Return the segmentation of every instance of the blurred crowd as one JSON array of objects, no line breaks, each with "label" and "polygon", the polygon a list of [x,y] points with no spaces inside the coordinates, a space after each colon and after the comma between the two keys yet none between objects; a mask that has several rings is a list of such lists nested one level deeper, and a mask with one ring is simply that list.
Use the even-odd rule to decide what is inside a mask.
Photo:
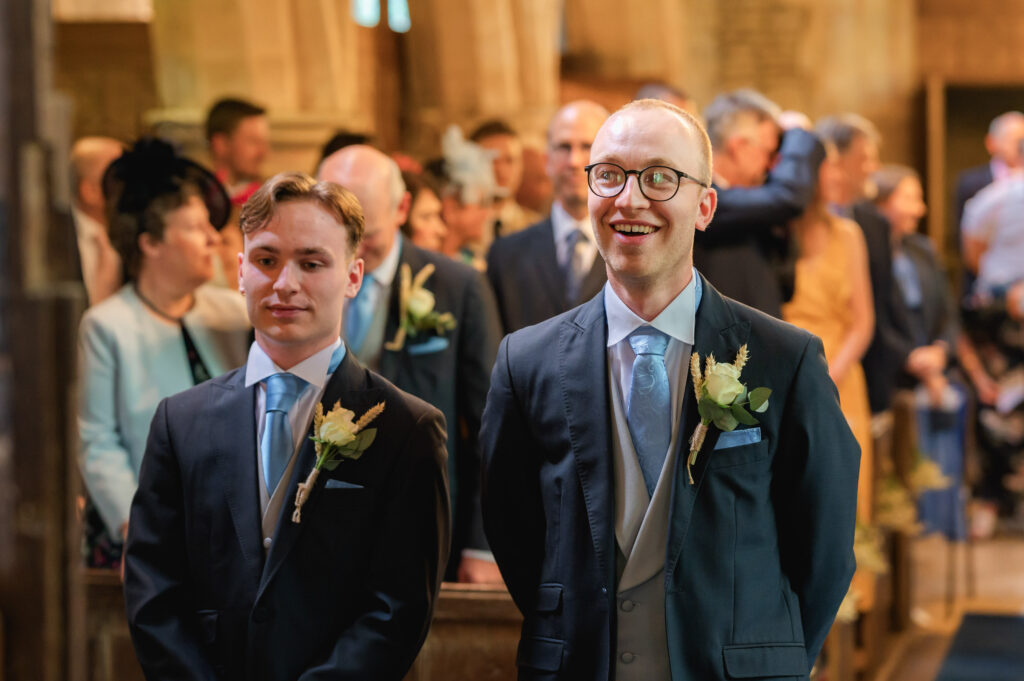
[{"label": "blurred crowd", "polygon": [[[952,484],[919,497],[920,522],[954,540],[987,536],[1021,516],[1024,487],[1024,215],[1024,114],[1012,111],[994,119],[984,141],[992,161],[960,175],[955,200],[957,258],[943,253],[922,228],[926,208],[921,178],[912,167],[881,164],[883,141],[873,123],[851,112],[812,121],[748,89],[717,96],[702,113],[711,141],[718,210],[708,230],[696,234],[694,265],[722,293],[820,336],[845,415],[862,448],[858,518],[871,526],[884,437],[900,399],[913,421],[919,455],[937,465]],[[442,134],[439,157],[424,159],[375,147],[373,138],[342,130],[324,145],[316,175],[353,191],[365,214],[365,236],[359,252],[367,273],[360,295],[346,303],[344,341],[363,363],[442,410],[448,421],[455,538],[448,579],[475,582],[501,582],[479,525],[477,432],[500,336],[569,310],[600,292],[606,273],[587,211],[589,148],[609,112],[593,101],[574,101],[560,108],[549,121],[543,154],[531,154],[514,128],[504,120],[485,120],[467,134],[454,125]],[[225,98],[210,109],[205,131],[213,169],[203,168],[160,139],[144,138],[129,144],[99,136],[77,140],[71,158],[80,271],[90,305],[80,327],[79,456],[88,498],[84,511],[86,563],[116,568],[151,418],[161,399],[245,362],[252,336],[236,275],[243,238],[237,211],[265,178],[271,135],[267,111],[250,102]],[[430,292],[430,309],[450,314],[454,325],[432,343],[399,342],[398,293],[406,264],[414,274],[432,266],[420,287]],[[664,99],[696,113],[686,93],[654,83],[636,95]],[[859,603],[870,606],[872,587],[862,584]]]}]

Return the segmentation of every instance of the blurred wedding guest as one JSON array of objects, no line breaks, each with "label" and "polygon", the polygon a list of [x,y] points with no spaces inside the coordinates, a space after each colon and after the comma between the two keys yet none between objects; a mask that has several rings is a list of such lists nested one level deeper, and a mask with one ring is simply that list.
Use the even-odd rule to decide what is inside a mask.
[{"label": "blurred wedding guest", "polygon": [[693,99],[684,91],[663,82],[650,82],[642,85],[633,97],[634,100],[647,99],[657,99],[674,105],[698,117],[699,112]]},{"label": "blurred wedding guest", "polygon": [[1006,178],[1014,170],[1021,167],[1020,143],[1024,138],[1024,114],[1019,111],[1009,111],[998,116],[991,121],[984,141],[986,149],[991,157],[988,163],[968,169],[959,174],[956,184],[953,227],[955,231],[956,243],[960,241],[960,227],[966,202],[982,189],[993,182]]},{"label": "blurred wedding guest", "polygon": [[537,221],[541,217],[536,213],[523,207],[516,201],[516,195],[522,183],[524,167],[523,162],[523,145],[518,133],[505,121],[494,119],[480,124],[471,134],[469,139],[491,153],[494,177],[498,190],[494,203],[492,217],[486,226],[483,238],[476,247],[478,255],[484,256],[495,238],[520,231]]},{"label": "blurred wedding guest", "polygon": [[1021,211],[1024,206],[1024,171],[1015,171],[1005,178],[982,189],[966,203],[962,225],[962,248],[965,265],[977,277],[971,293],[978,302],[1002,298],[1013,284],[1024,279],[1024,222]]},{"label": "blurred wedding guest", "polygon": [[906,307],[911,340],[916,348],[931,347],[942,357],[943,366],[919,375],[904,372],[898,382],[899,387],[914,390],[918,450],[937,465],[950,482],[947,488],[923,491],[918,500],[919,519],[928,531],[939,531],[952,540],[962,540],[967,536],[962,493],[963,461],[966,427],[966,394],[962,387],[949,378],[948,364],[956,352],[959,329],[958,306],[931,240],[925,235],[918,232],[919,223],[926,211],[920,177],[912,168],[887,164],[874,173],[872,179],[877,191],[874,201],[890,227],[896,288]]},{"label": "blurred wedding guest", "polygon": [[606,280],[605,263],[599,254],[588,210],[588,190],[586,170],[594,138],[609,114],[603,106],[588,100],[578,100],[565,105],[556,112],[549,124],[547,134],[548,147],[546,172],[554,187],[554,200],[549,216],[523,231],[495,241],[488,256],[488,277],[495,292],[504,332],[509,333],[560,314],[590,299],[602,289]]},{"label": "blurred wedding guest", "polygon": [[547,214],[551,208],[553,190],[551,180],[546,171],[546,159],[545,144],[539,140],[524,140],[523,149],[523,179],[515,198],[517,202],[525,208],[541,215]]},{"label": "blurred wedding guest", "polygon": [[801,214],[814,195],[818,168],[824,156],[822,145],[814,133],[798,128],[782,131],[778,119],[781,110],[775,103],[754,90],[742,89],[717,96],[704,112],[714,155],[713,184],[718,193],[718,209],[708,229],[695,235],[694,265],[721,293],[776,317],[781,317],[781,304],[792,294],[792,257],[786,223]]},{"label": "blurred wedding guest", "polygon": [[340,129],[324,144],[321,150],[318,166],[328,157],[337,151],[348,146],[359,145],[374,145],[371,136],[361,133]]},{"label": "blurred wedding guest", "polygon": [[95,305],[116,292],[122,281],[122,266],[120,257],[110,242],[101,180],[109,164],[123,153],[124,145],[117,140],[105,137],[83,137],[75,142],[71,151],[71,171],[73,196],[72,211],[76,233],[76,240],[82,279],[86,289],[89,305]]},{"label": "blurred wedding guest", "polygon": [[414,244],[419,247],[440,253],[448,230],[442,218],[442,205],[436,184],[426,176],[404,170],[402,176],[406,189],[410,195],[410,207],[407,218],[401,226],[402,233]]},{"label": "blurred wedding guest", "polygon": [[240,206],[259,188],[263,177],[263,164],[269,152],[270,142],[269,124],[265,108],[241,99],[226,98],[218,101],[209,110],[206,122],[206,136],[216,177],[223,184],[229,195],[233,205]]},{"label": "blurred wedding guest", "polygon": [[79,369],[81,388],[78,412],[79,461],[90,501],[86,516],[86,563],[98,567],[113,567],[119,562],[126,525],[152,417],[160,400],[246,362],[249,327],[243,300],[235,291],[203,285],[213,277],[219,229],[226,223],[231,207],[227,194],[211,172],[176,154],[166,141],[145,137],[111,164],[103,179],[111,239],[123,260],[126,283],[116,294],[85,312],[79,331]]},{"label": "blurred wedding guest", "polygon": [[494,202],[501,191],[496,182],[490,155],[482,147],[471,141],[464,139],[458,126],[450,126],[442,138],[442,158],[428,165],[427,171],[434,176],[440,188],[442,219],[447,229],[441,248],[442,253],[482,271],[486,268],[486,263],[477,246],[486,236],[486,228],[493,215]]},{"label": "blurred wedding guest", "polygon": [[[873,501],[874,477],[871,419],[865,376],[860,361],[872,337],[874,320],[866,247],[861,231],[853,221],[830,214],[820,188],[803,214],[791,221],[789,226],[799,254],[796,264],[794,293],[790,301],[782,305],[783,319],[820,337],[822,341],[830,375],[838,390],[842,411],[861,449],[857,507],[857,519],[863,523],[871,523]],[[860,610],[869,610],[874,598],[873,579],[859,570],[854,582]],[[839,164],[838,154],[830,149],[818,173],[826,183]]]},{"label": "blurred wedding guest", "polygon": [[877,193],[871,175],[877,170],[881,138],[875,126],[861,115],[849,113],[820,119],[814,128],[824,141],[833,145],[838,153],[837,162],[822,183],[822,193],[830,211],[839,216],[853,219],[861,227],[867,247],[875,321],[875,332],[862,362],[868,382],[868,391],[872,414],[889,414],[899,371],[909,363],[915,373],[938,371],[942,368],[935,354],[924,350],[911,355],[914,348],[907,326],[907,313],[894,283],[891,233],[887,222],[870,199]]}]

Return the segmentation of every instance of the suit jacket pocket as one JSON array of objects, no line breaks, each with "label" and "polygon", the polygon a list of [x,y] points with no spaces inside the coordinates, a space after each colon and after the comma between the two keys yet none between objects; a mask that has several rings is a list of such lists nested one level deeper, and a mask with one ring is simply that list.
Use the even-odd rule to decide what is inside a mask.
[{"label": "suit jacket pocket", "polygon": [[750,444],[754,444],[761,441],[761,432],[759,427],[748,428],[730,431],[720,433],[714,449],[721,450]]},{"label": "suit jacket pocket", "polygon": [[560,608],[562,600],[562,586],[559,584],[541,584],[538,589],[536,608],[537,612],[544,613],[552,613],[557,612]]},{"label": "suit jacket pocket", "polygon": [[749,679],[806,678],[808,673],[807,664],[807,653],[802,643],[766,643],[762,644],[728,645],[723,647],[724,664],[728,679]]},{"label": "suit jacket pocket", "polygon": [[[732,446],[722,449],[716,447],[712,452],[705,454],[709,457],[708,462],[708,469],[718,469],[742,465],[760,461],[768,457],[770,453],[768,440],[763,439],[755,443]],[[722,432],[719,439],[726,434]]]},{"label": "suit jacket pocket", "polygon": [[518,666],[542,671],[557,672],[561,667],[564,642],[556,639],[540,637],[529,637],[521,640],[518,648],[516,661]]},{"label": "suit jacket pocket", "polygon": [[410,355],[416,355],[429,354],[439,352],[445,349],[449,346],[450,342],[448,338],[439,336],[435,336],[423,342],[414,344],[410,344],[405,347]]}]

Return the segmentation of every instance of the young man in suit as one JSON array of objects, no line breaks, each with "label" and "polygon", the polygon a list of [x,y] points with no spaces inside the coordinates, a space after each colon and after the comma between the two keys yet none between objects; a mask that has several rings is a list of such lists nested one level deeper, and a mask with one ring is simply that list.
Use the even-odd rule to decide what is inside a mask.
[{"label": "young man in suit", "polygon": [[[362,206],[366,216],[366,232],[359,254],[365,263],[366,275],[361,293],[348,303],[344,331],[349,347],[366,364],[399,387],[439,408],[447,420],[449,449],[449,475],[454,516],[452,554],[446,579],[482,583],[502,581],[483,535],[479,506],[479,426],[500,333],[492,295],[484,279],[473,269],[444,256],[417,247],[399,234],[408,211],[410,198],[395,162],[371,146],[354,145],[340,150],[323,161],[318,176],[350,189]],[[451,314],[455,325],[449,329],[419,329],[416,334],[401,334],[402,319],[401,282],[403,268],[415,277],[430,265],[434,270],[422,286],[432,297],[432,312]]]},{"label": "young man in suit", "polygon": [[495,240],[488,255],[488,276],[496,296],[504,332],[509,333],[559,314],[590,298],[603,286],[605,279],[604,267],[595,242],[587,211],[586,165],[595,134],[609,114],[605,108],[586,99],[566,104],[552,117],[547,134],[548,144],[546,170],[554,188],[554,200],[550,216],[523,231]]},{"label": "young man in suit", "polygon": [[[609,279],[604,291],[580,307],[505,338],[500,347],[483,423],[485,529],[506,583],[525,620],[518,655],[520,679],[648,679],[807,678],[854,571],[853,537],[859,452],[842,414],[818,338],[722,296],[692,267],[693,232],[706,229],[716,209],[707,136],[695,118],[668,103],[644,99],[625,106],[602,126],[591,151],[589,208]],[[691,352],[732,363],[744,345],[750,353],[739,379],[751,389],[764,385],[773,391],[757,425],[724,432],[712,425],[690,469],[688,442],[700,421],[690,367]]]},{"label": "young man in suit", "polygon": [[[239,281],[257,337],[245,366],[162,401],[155,415],[130,517],[125,559],[125,596],[131,634],[142,668],[150,679],[256,679],[270,681],[331,678],[403,679],[425,638],[449,547],[449,516],[445,461],[445,424],[440,412],[364,368],[340,340],[343,298],[355,296],[363,279],[363,261],[354,257],[364,226],[357,199],[340,187],[299,174],[281,174],[264,183],[241,211],[246,251],[239,255]],[[334,470],[322,469],[296,520],[293,516],[298,485],[307,479],[316,461],[310,426],[316,404],[329,411],[336,403],[360,416],[381,402],[384,410],[371,422],[377,436],[358,459],[345,459]]]}]

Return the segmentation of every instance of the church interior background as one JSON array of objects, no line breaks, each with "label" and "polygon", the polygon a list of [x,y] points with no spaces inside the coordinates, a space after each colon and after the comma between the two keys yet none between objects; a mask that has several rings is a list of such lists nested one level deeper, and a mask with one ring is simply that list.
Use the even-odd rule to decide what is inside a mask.
[{"label": "church interior background", "polygon": [[[501,117],[520,130],[527,148],[543,153],[545,124],[560,104],[583,96],[617,109],[644,83],[657,79],[687,91],[701,109],[719,92],[749,86],[810,117],[853,111],[872,120],[883,134],[882,160],[914,166],[923,176],[929,210],[924,226],[955,273],[959,247],[949,237],[953,183],[958,171],[988,160],[982,141],[989,121],[1000,112],[1024,108],[1024,3],[1002,0],[395,0],[9,0],[0,6],[0,482],[0,680],[141,679],[128,641],[116,575],[86,574],[79,565],[76,499],[81,489],[74,452],[75,330],[86,299],[72,279],[65,225],[71,195],[65,163],[72,140],[97,133],[128,141],[153,130],[180,143],[191,157],[207,160],[201,125],[208,105],[222,95],[237,95],[267,106],[272,132],[271,172],[288,169],[313,170],[322,144],[339,128],[369,134],[382,149],[425,158],[437,152],[442,131],[452,122],[468,129],[486,118]],[[890,568],[874,618],[837,627],[830,637],[830,663],[823,679],[932,681],[964,611],[1021,613],[1024,608],[1024,542],[1019,535],[950,548],[938,539],[897,532],[888,545]],[[432,633],[409,679],[512,679],[519,614],[501,591],[451,588],[437,608]]]}]

